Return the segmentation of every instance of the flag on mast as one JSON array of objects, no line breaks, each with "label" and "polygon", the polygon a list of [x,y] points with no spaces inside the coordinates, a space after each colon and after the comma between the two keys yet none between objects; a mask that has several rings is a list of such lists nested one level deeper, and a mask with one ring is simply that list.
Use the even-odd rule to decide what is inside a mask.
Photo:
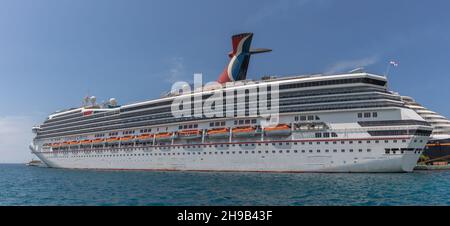
[{"label": "flag on mast", "polygon": [[395,67],[397,67],[399,65],[398,62],[391,60],[390,62],[390,66],[391,65]]}]

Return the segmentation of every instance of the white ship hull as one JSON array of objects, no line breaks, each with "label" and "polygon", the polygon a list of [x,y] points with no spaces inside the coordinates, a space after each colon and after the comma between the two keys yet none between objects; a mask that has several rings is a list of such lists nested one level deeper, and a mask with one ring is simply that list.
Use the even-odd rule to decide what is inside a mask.
[{"label": "white ship hull", "polygon": [[[401,142],[406,138],[399,138],[395,146],[400,149],[407,148],[414,151],[408,151],[386,154],[384,145],[375,144],[367,145],[365,139],[362,145],[356,141],[351,145],[316,145],[316,141],[311,145],[301,145],[302,141],[284,141],[270,142],[266,147],[266,142],[260,143],[248,143],[232,146],[232,144],[224,145],[196,145],[187,149],[180,146],[174,146],[116,149],[105,149],[94,151],[43,152],[35,154],[50,167],[59,168],[82,169],[129,170],[153,170],[176,171],[242,171],[265,172],[412,172],[420,155],[423,148],[428,139],[421,137],[422,142],[418,143],[412,141],[420,139],[411,136],[406,142]],[[394,142],[390,138],[388,142]]]},{"label": "white ship hull", "polygon": [[[413,110],[405,107],[399,95],[388,91],[385,77],[363,73],[341,75],[298,77],[267,81],[255,84],[262,87],[265,83],[279,86],[279,115],[274,118],[278,124],[288,126],[288,130],[275,131],[267,130],[264,123],[269,118],[250,113],[252,109],[258,110],[254,105],[238,104],[229,116],[216,118],[200,117],[176,117],[170,106],[175,97],[166,97],[161,99],[146,101],[114,108],[91,108],[83,107],[50,115],[42,125],[34,129],[36,135],[31,146],[32,152],[50,167],[76,169],[137,170],[223,171],[288,172],[412,172],[432,132],[431,126]],[[184,94],[190,99],[194,95],[221,101],[221,98],[201,90],[192,94]],[[195,130],[200,135],[188,140],[177,134],[187,130]],[[153,139],[144,142],[131,140],[146,134],[154,135]],[[246,87],[255,87],[253,83],[242,85],[236,84],[229,89],[242,90]],[[113,145],[107,143],[97,143],[121,138]],[[67,144],[80,142],[85,145],[71,147]],[[213,131],[229,131],[225,133],[207,135]],[[225,102],[222,102],[223,109],[227,109]]]}]

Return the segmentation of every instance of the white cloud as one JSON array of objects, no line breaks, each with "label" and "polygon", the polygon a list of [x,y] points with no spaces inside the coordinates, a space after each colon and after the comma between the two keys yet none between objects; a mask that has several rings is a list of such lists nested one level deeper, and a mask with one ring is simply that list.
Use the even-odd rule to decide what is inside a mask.
[{"label": "white cloud", "polygon": [[179,81],[183,81],[184,78],[185,80],[186,75],[184,63],[184,58],[180,57],[174,57],[172,58],[171,58],[169,63],[170,65],[170,69],[169,69],[167,74],[165,77],[165,81],[171,83],[173,83]]},{"label": "white cloud", "polygon": [[372,57],[360,58],[362,59],[347,60],[341,61],[334,64],[327,69],[325,70],[327,74],[331,74],[335,73],[342,72],[360,67],[364,67],[372,65],[378,62],[380,57],[376,56],[370,56]]},{"label": "white cloud", "polygon": [[31,129],[34,124],[31,117],[21,116],[0,116],[0,163],[23,163],[28,161],[36,157],[31,154],[28,147],[32,140],[33,136]]}]

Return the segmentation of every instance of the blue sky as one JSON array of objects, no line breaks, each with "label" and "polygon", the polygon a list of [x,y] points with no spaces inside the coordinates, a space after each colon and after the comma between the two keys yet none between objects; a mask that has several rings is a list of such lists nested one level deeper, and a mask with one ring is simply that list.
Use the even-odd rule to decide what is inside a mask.
[{"label": "blue sky", "polygon": [[384,74],[388,60],[395,59],[401,64],[390,73],[390,88],[404,95],[411,95],[423,105],[450,117],[450,105],[446,103],[450,95],[448,85],[450,81],[450,2],[445,0],[422,1],[400,0],[292,0],[278,1],[256,0],[249,1],[166,0],[162,1],[142,0],[0,0],[0,104],[0,162],[23,161],[32,156],[28,154],[27,146],[32,138],[29,127],[40,122],[50,113],[56,110],[79,105],[83,96],[88,93],[96,96],[101,101],[115,96],[121,104],[158,97],[162,92],[167,91],[174,80],[190,80],[193,73],[202,72],[207,80],[215,80],[227,63],[227,54],[231,49],[230,35],[241,32],[255,32],[253,46],[272,48],[274,52],[253,57],[249,70],[249,78],[258,78],[263,75],[287,75],[330,72],[344,72],[363,65],[368,72]]}]

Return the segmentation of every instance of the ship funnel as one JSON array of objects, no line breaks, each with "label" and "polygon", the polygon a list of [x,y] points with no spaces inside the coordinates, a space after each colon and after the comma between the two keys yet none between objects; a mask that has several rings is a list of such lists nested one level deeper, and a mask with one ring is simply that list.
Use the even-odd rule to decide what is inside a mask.
[{"label": "ship funnel", "polygon": [[233,50],[227,55],[231,58],[229,63],[223,72],[219,77],[218,82],[222,84],[228,82],[243,80],[245,80],[247,75],[247,71],[250,60],[251,55],[256,54],[263,53],[272,51],[269,49],[250,49],[253,36],[253,33],[243,33],[232,36],[232,46]]}]

